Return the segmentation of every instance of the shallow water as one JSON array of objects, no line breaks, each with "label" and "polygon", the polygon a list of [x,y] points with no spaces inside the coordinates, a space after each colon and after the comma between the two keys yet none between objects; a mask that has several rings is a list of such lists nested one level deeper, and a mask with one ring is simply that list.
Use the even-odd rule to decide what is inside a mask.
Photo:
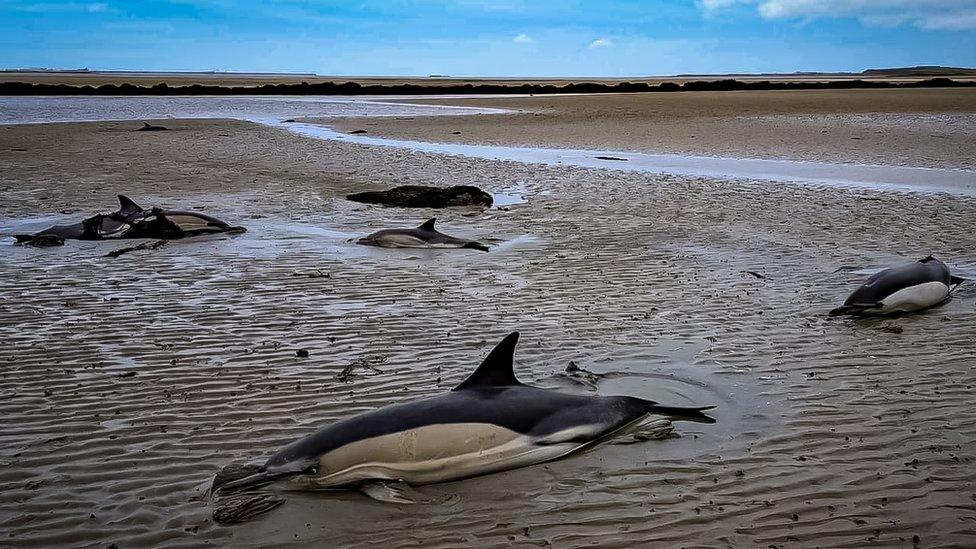
[{"label": "shallow water", "polygon": [[942,192],[976,197],[976,171],[916,167],[818,163],[792,160],[777,160],[699,156],[553,148],[515,147],[410,141],[341,133],[320,125],[304,123],[283,124],[270,120],[254,120],[277,127],[284,127],[297,134],[324,139],[339,139],[359,144],[397,147],[424,152],[535,164],[570,166],[721,179],[741,179],[790,182],[830,186],[917,192]]},{"label": "shallow water", "polygon": [[184,119],[231,119],[246,120],[271,118],[336,117],[428,116],[458,114],[506,112],[499,109],[423,105],[387,102],[379,98],[361,97],[287,97],[275,96],[229,97],[208,96],[194,97],[0,97],[0,124],[56,123],[61,122]]},{"label": "shallow water", "polygon": [[[0,124],[180,118],[212,118],[245,120],[285,129],[303,136],[369,145],[403,148],[415,151],[556,166],[570,166],[710,178],[762,180],[807,184],[914,192],[941,192],[976,197],[976,171],[952,169],[811,162],[791,160],[777,160],[591,150],[517,147],[420,142],[341,133],[317,124],[283,122],[290,119],[344,117],[370,117],[496,114],[509,112],[503,109],[390,102],[374,97],[263,97],[0,97]],[[419,95],[412,100],[423,101]]]}]

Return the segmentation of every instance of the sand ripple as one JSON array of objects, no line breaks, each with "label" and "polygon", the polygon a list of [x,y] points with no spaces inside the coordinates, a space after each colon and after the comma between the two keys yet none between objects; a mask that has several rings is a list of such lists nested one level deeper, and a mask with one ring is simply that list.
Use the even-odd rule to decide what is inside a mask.
[{"label": "sand ripple", "polygon": [[[113,243],[68,243],[64,248],[37,250],[2,244],[0,268],[0,417],[0,545],[67,546],[276,546],[300,541],[343,546],[631,546],[655,541],[667,546],[912,546],[972,546],[976,541],[974,365],[971,336],[976,316],[972,291],[927,314],[892,320],[837,320],[824,315],[863,278],[838,266],[878,267],[933,252],[952,263],[974,265],[976,200],[662,177],[438,157],[309,140],[242,123],[169,122],[179,130],[138,145],[111,124],[0,130],[0,151],[25,140],[39,147],[31,158],[15,157],[0,177],[0,225],[5,233],[47,223],[29,217],[70,207],[85,212],[101,209],[122,189],[144,201],[202,208],[250,228],[245,235],[176,242],[160,249],[105,258]],[[377,504],[360,495],[291,494],[282,509],[233,528],[213,526],[205,493],[214,472],[232,461],[255,459],[327,422],[386,404],[445,391],[463,378],[496,340],[515,328],[524,332],[517,363],[522,379],[547,386],[590,390],[561,375],[570,360],[599,375],[598,390],[683,403],[717,404],[718,425],[678,424],[682,438],[605,448],[583,456],[518,471],[419,489],[435,503],[405,507]],[[446,232],[510,243],[491,253],[377,250],[345,242],[379,227],[417,223],[430,213],[363,207],[336,199],[354,189],[398,183],[468,183],[498,190],[522,180],[527,203],[484,213],[436,212]],[[339,375],[357,360],[372,365]],[[903,327],[901,334],[880,330],[887,323]]]}]

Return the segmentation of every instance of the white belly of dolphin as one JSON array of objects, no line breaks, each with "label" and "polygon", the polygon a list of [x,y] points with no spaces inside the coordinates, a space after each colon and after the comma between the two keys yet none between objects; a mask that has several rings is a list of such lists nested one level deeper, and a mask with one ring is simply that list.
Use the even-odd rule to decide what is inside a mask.
[{"label": "white belly of dolphin", "polygon": [[600,443],[625,443],[656,438],[666,438],[673,433],[673,426],[668,419],[658,416],[643,416],[608,432],[608,426],[597,424],[575,426],[537,438],[521,434],[493,424],[473,423],[439,424],[426,426],[354,442],[320,456],[318,477],[296,477],[299,489],[324,489],[378,480],[402,481],[412,485],[434,484],[551,461]]},{"label": "white belly of dolphin", "polygon": [[586,444],[578,441],[538,445],[533,438],[492,424],[462,423],[431,425],[354,442],[323,455],[319,459],[319,476],[300,480],[304,488],[325,488],[354,484],[374,480],[395,480],[414,485],[429,484],[453,480],[550,461],[571,453]]},{"label": "white belly of dolphin", "polygon": [[172,222],[177,225],[180,229],[187,232],[200,230],[208,228],[209,226],[208,222],[201,218],[195,216],[181,215],[166,216]]},{"label": "white belly of dolphin", "polygon": [[945,300],[949,294],[949,287],[941,282],[934,281],[923,283],[896,291],[883,299],[880,313],[911,312],[933,306]]}]

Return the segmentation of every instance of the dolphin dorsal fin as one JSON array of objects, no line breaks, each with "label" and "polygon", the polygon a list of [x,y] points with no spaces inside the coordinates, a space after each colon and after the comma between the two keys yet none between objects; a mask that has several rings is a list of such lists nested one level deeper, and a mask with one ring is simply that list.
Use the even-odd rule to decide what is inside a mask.
[{"label": "dolphin dorsal fin", "polygon": [[418,229],[425,230],[432,230],[430,231],[436,230],[434,226],[437,218],[431,218],[419,226],[418,225]]},{"label": "dolphin dorsal fin", "polygon": [[460,384],[453,389],[453,391],[481,388],[521,385],[514,374],[513,366],[514,353],[519,337],[519,332],[513,332],[496,345],[476,370]]},{"label": "dolphin dorsal fin", "polygon": [[133,201],[129,198],[124,195],[119,194],[118,199],[120,203],[120,208],[119,212],[124,216],[132,215],[133,214],[144,211],[144,209],[138,205]]},{"label": "dolphin dorsal fin", "polygon": [[934,256],[930,255],[918,260],[918,262],[923,263],[927,263],[935,260]]}]

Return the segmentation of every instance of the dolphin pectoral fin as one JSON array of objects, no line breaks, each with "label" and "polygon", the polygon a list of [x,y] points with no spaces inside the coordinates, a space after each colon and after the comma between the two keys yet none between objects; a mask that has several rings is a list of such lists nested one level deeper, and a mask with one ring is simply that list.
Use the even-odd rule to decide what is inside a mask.
[{"label": "dolphin pectoral fin", "polygon": [[675,428],[671,420],[665,417],[656,417],[649,415],[643,420],[634,425],[632,429],[628,429],[624,432],[618,434],[608,441],[611,444],[631,444],[644,441],[653,440],[662,440],[676,436],[675,433]]},{"label": "dolphin pectoral fin", "polygon": [[423,498],[415,498],[420,495],[407,484],[402,482],[377,481],[362,484],[358,489],[364,494],[374,500],[385,503],[406,504],[414,504],[418,503],[418,499],[423,502]]}]

